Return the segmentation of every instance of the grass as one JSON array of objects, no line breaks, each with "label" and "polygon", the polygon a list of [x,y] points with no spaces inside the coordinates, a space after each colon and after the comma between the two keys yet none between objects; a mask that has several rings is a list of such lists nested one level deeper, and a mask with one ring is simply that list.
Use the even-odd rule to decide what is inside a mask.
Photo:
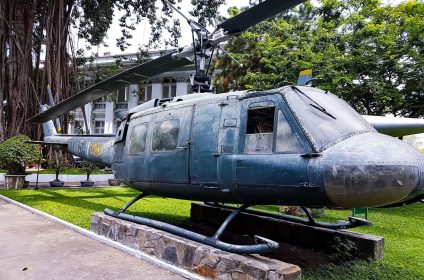
[{"label": "grass", "polygon": [[[416,204],[405,207],[388,209],[371,209],[369,218],[375,224],[371,227],[361,227],[354,231],[384,236],[385,240],[385,259],[377,262],[355,261],[341,265],[334,265],[314,270],[303,267],[303,279],[310,279],[419,279],[424,279],[424,204]],[[102,211],[106,208],[118,209],[139,192],[128,188],[89,188],[87,189],[44,189],[36,191],[32,190],[0,190],[1,194],[40,210],[85,228],[90,228],[90,213],[97,211]],[[190,214],[190,201],[152,197],[148,197],[141,203],[134,204],[130,209],[129,213],[169,222],[181,221],[187,219]],[[326,210],[324,221],[333,221],[344,219],[352,213],[348,211]],[[261,210],[274,211],[278,209],[274,206],[260,206]]]},{"label": "grass", "polygon": [[[27,205],[82,227],[89,229],[90,225],[90,217],[92,212],[102,212],[105,208],[118,209],[140,192],[129,188],[118,187],[116,188],[110,188],[60,189],[22,190],[0,190],[0,194],[4,195]],[[136,203],[129,209],[128,213],[166,221],[168,222],[182,220],[186,219],[190,214],[190,202],[181,200],[157,198],[156,196],[143,199],[143,203]]]}]

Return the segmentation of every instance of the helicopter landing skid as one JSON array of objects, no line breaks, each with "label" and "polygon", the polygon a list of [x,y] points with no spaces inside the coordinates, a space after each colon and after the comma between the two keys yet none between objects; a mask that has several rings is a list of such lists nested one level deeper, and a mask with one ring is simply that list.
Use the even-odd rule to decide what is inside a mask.
[{"label": "helicopter landing skid", "polygon": [[[299,223],[304,225],[335,230],[344,229],[354,228],[362,226],[368,226],[373,224],[365,219],[354,217],[349,217],[347,221],[339,221],[336,223],[327,223],[319,222],[315,221],[311,214],[305,207],[300,207],[306,215],[307,219],[308,220],[291,216],[278,214],[256,210],[252,210],[246,209],[243,213],[251,214],[268,217],[290,222]],[[220,204],[206,202],[205,204],[209,206],[226,209],[233,210],[237,207],[227,206]]]},{"label": "helicopter landing skid", "polygon": [[134,198],[118,211],[114,211],[110,209],[105,209],[104,212],[107,215],[124,220],[166,231],[172,234],[214,247],[218,249],[232,253],[243,254],[258,254],[270,252],[279,248],[279,244],[275,241],[258,236],[255,236],[255,241],[260,244],[250,245],[238,245],[224,242],[219,240],[224,231],[232,220],[241,212],[246,210],[250,205],[243,205],[237,208],[234,208],[233,212],[227,217],[213,236],[207,236],[188,230],[163,222],[138,216],[130,215],[124,213],[132,204],[148,195],[143,193]]}]

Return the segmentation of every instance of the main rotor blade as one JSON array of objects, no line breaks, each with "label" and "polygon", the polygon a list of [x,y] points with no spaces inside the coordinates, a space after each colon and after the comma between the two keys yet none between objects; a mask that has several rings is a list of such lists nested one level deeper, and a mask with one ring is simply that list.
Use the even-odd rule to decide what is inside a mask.
[{"label": "main rotor blade", "polygon": [[115,92],[126,85],[135,84],[143,80],[146,80],[156,75],[166,72],[191,64],[192,62],[186,58],[182,58],[178,60],[173,59],[172,54],[176,52],[173,52],[158,58],[136,66],[98,83],[74,95],[45,111],[29,119],[28,121],[40,123],[56,118],[68,112],[85,104],[98,99],[108,94]]},{"label": "main rotor blade", "polygon": [[225,31],[230,35],[236,33],[241,32],[254,25],[262,21],[272,17],[278,14],[306,1],[307,0],[267,0],[233,17],[218,24],[218,29],[221,28]]}]

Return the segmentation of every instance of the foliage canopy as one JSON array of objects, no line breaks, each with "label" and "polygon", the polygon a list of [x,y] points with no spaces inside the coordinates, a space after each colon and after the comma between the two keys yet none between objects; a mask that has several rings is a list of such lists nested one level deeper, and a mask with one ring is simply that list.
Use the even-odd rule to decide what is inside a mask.
[{"label": "foliage canopy", "polygon": [[251,28],[240,36],[231,40],[226,48],[244,67],[240,67],[227,57],[220,55],[214,66],[223,70],[215,80],[218,91],[226,91],[234,89],[268,89],[296,83],[299,72],[306,69],[313,69],[315,81],[314,85],[337,94],[349,102],[355,109],[364,114],[375,115],[393,114],[414,117],[424,116],[424,82],[422,78],[424,71],[424,3],[414,0],[404,2],[396,6],[382,5],[380,0],[323,0],[315,6],[308,2],[282,15],[276,19],[263,22]]},{"label": "foliage canopy", "polygon": [[24,143],[31,139],[25,135],[18,135],[13,137],[12,137],[0,144],[0,164],[8,170],[8,174],[13,175],[25,175],[25,169],[28,164],[35,162],[39,159],[39,151],[36,145]]}]

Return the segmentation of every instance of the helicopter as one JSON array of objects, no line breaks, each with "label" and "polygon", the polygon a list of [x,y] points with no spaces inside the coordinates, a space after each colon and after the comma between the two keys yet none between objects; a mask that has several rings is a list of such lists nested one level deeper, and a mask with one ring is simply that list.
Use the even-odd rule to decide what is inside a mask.
[{"label": "helicopter", "polygon": [[[307,216],[307,220],[279,215],[280,219],[294,221],[308,225],[334,229],[350,228],[369,224],[364,220],[352,217],[347,221],[331,224],[316,222],[304,207],[343,207],[347,208],[399,206],[424,201],[424,156],[413,147],[396,138],[424,131],[424,121],[413,119],[387,119],[383,117],[367,117],[368,121],[356,112],[352,107],[332,93],[308,86],[303,77],[298,84],[265,91],[242,91],[219,94],[211,93],[207,62],[221,43],[259,22],[300,4],[304,0],[267,0],[219,24],[212,33],[196,22],[186,18],[193,31],[193,43],[163,56],[129,69],[90,87],[52,107],[42,104],[40,113],[29,120],[43,124],[44,140],[31,143],[52,145],[79,157],[111,167],[115,178],[142,192],[118,211],[105,209],[106,215],[161,229],[186,238],[230,252],[245,254],[269,252],[278,248],[279,243],[256,235],[257,244],[251,245],[240,245],[223,242],[220,237],[231,221],[241,212],[258,212],[247,208],[256,205],[290,205],[301,206]],[[158,74],[195,63],[196,72],[191,78],[193,94],[165,99],[154,99],[130,109],[115,135],[59,135],[52,120],[67,112],[115,91],[124,86],[146,80]],[[213,236],[206,236],[159,221],[124,213],[132,204],[149,195],[207,202],[222,208],[224,203],[238,204]]]}]

